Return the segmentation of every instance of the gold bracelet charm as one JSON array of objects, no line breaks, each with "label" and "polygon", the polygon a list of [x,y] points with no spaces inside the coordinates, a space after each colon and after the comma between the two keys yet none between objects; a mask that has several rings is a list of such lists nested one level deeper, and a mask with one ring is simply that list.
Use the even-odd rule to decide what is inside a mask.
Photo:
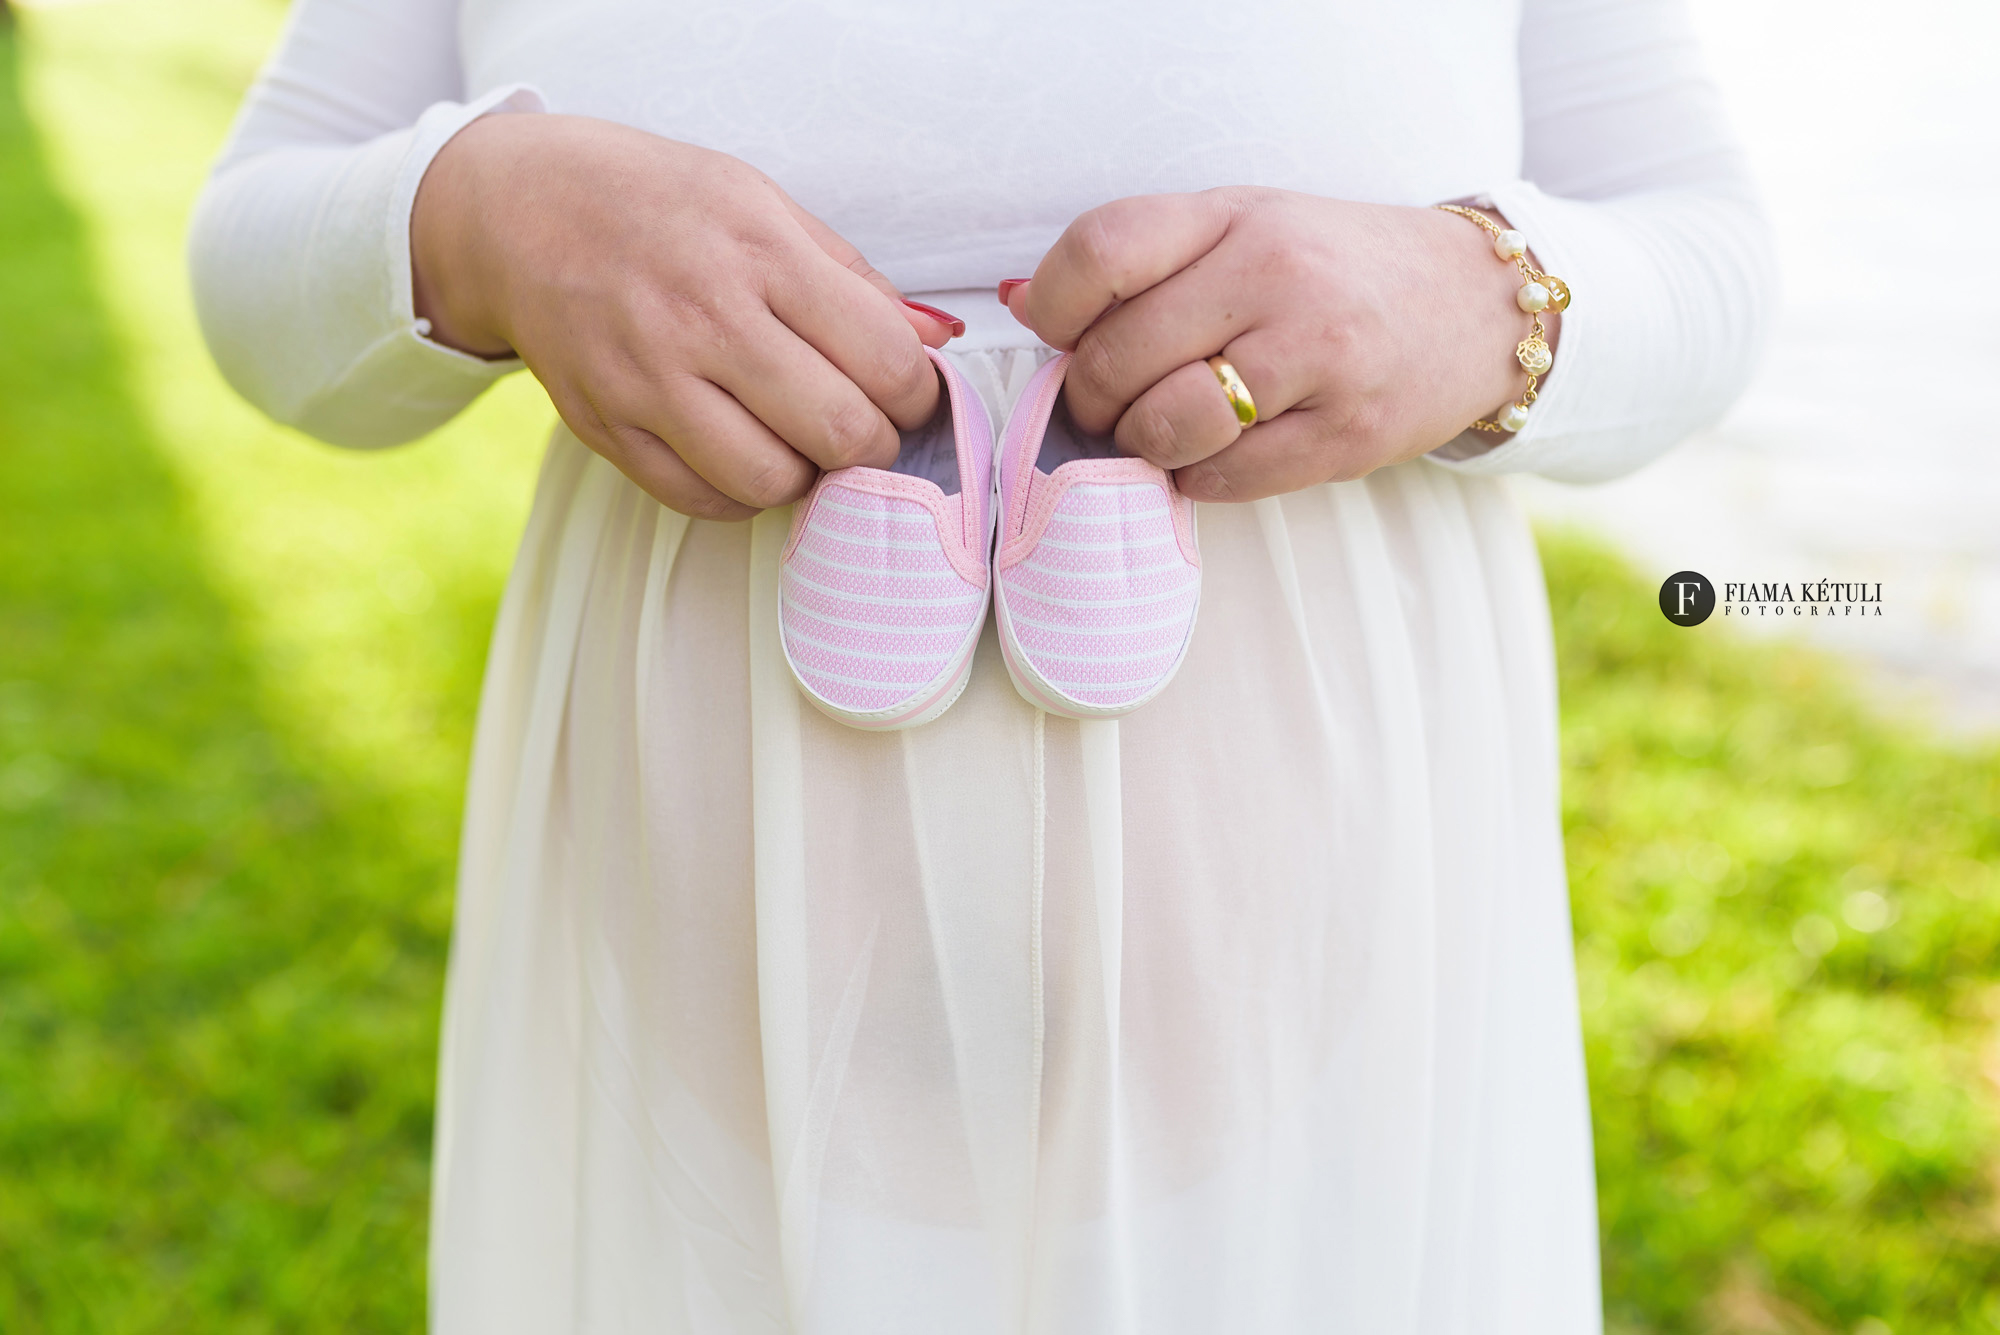
[{"label": "gold bracelet charm", "polygon": [[1537,381],[1551,369],[1554,355],[1547,342],[1540,312],[1552,308],[1559,312],[1568,309],[1572,292],[1563,280],[1538,269],[1527,260],[1528,242],[1520,231],[1504,229],[1478,210],[1452,204],[1441,204],[1434,207],[1473,221],[1491,236],[1496,256],[1516,264],[1524,280],[1516,295],[1517,306],[1531,315],[1531,333],[1516,346],[1516,357],[1528,377],[1527,388],[1519,400],[1506,406],[1493,421],[1481,419],[1472,423],[1472,429],[1496,433],[1516,433],[1527,425],[1530,407],[1537,401]]}]

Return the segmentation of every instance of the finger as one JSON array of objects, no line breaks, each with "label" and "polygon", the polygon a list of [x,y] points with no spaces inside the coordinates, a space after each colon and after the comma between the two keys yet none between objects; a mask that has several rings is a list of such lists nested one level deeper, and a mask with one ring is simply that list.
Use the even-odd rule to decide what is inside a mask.
[{"label": "finger", "polygon": [[1216,353],[1243,329],[1250,315],[1243,303],[1230,301],[1228,291],[1214,279],[1216,264],[1200,261],[1103,315],[1080,336],[1064,384],[1065,398],[1078,424],[1088,431],[1108,433],[1140,396],[1176,371]]},{"label": "finger", "polygon": [[[1076,421],[1087,430],[1107,433],[1138,397],[1178,368],[1202,360],[1254,334],[1261,304],[1259,283],[1225,252],[1215,251],[1102,316],[1078,340],[1073,361],[1065,377],[1065,396]],[[1267,415],[1283,410],[1274,404]]]},{"label": "finger", "polygon": [[857,248],[815,216],[780,191],[785,206],[820,251],[893,302],[900,317],[925,346],[942,347],[949,339],[964,334],[964,325],[949,314],[921,304],[906,302],[895,284],[871,265]]},{"label": "finger", "polygon": [[[886,467],[896,459],[901,444],[896,426],[847,375],[771,313],[764,313],[715,346],[705,349],[698,369],[794,451],[826,471],[855,466]],[[935,404],[935,370],[906,330],[900,334],[930,380]],[[689,460],[708,476],[699,460]]]},{"label": "finger", "polygon": [[[851,273],[823,262],[773,277],[764,293],[771,311],[795,344],[795,361],[812,355],[843,377],[883,417],[893,460],[894,427],[913,429],[927,421],[936,409],[939,386],[935,367],[903,316],[903,304],[889,302],[872,286]],[[765,418],[781,434],[817,459],[789,430]]]},{"label": "finger", "polygon": [[[1176,368],[1147,390],[1120,416],[1113,434],[1121,450],[1172,471],[1196,462],[1231,445],[1245,432],[1215,372],[1204,356]],[[1268,422],[1302,402],[1310,392],[1306,360],[1298,356],[1293,340],[1266,331],[1254,330],[1228,344],[1222,351],[1250,392],[1261,422]]]},{"label": "finger", "polygon": [[870,265],[855,246],[780,190],[784,205],[819,249],[838,264],[859,276],[893,301],[900,302],[902,294],[890,280]]},{"label": "finger", "polygon": [[725,390],[697,376],[684,375],[665,385],[650,385],[628,395],[616,407],[612,420],[621,424],[610,429],[620,448],[636,457],[642,454],[647,436],[661,441],[699,477],[727,498],[756,511],[787,504],[804,494],[817,478],[820,469],[784,441]]},{"label": "finger", "polygon": [[1180,490],[1194,500],[1210,502],[1248,501],[1294,491],[1354,474],[1348,469],[1337,431],[1324,411],[1301,408],[1250,428],[1229,446],[1206,459],[1177,470],[1175,476]]},{"label": "finger", "polygon": [[1244,432],[1208,364],[1198,361],[1179,368],[1150,389],[1119,418],[1113,437],[1122,453],[1146,460],[1170,471],[1205,459],[1233,443]]},{"label": "finger", "polygon": [[656,502],[697,520],[748,520],[758,509],[723,495],[659,438],[594,398],[560,382],[543,382],[562,422],[575,437],[607,460]]},{"label": "finger", "polygon": [[604,411],[587,395],[569,392],[563,386],[548,386],[563,421],[580,440],[611,463],[661,504],[691,517],[718,520],[739,520],[753,516],[758,510],[723,494],[688,465],[661,437]]},{"label": "finger", "polygon": [[1009,304],[1016,318],[1052,346],[1072,350],[1085,330],[1116,303],[1132,299],[1207,254],[1226,233],[1233,214],[1226,191],[1132,197],[1094,208],[1074,220],[1039,264],[1032,282],[1011,290]]},{"label": "finger", "polygon": [[940,348],[951,339],[965,334],[966,326],[963,320],[934,306],[904,298],[901,303],[906,317],[917,331],[921,342],[927,347]]},{"label": "finger", "polygon": [[615,431],[621,444],[617,450],[599,450],[624,474],[665,507],[694,518],[736,522],[753,517],[759,509],[728,497],[700,476],[663,439],[639,427],[623,426]]}]

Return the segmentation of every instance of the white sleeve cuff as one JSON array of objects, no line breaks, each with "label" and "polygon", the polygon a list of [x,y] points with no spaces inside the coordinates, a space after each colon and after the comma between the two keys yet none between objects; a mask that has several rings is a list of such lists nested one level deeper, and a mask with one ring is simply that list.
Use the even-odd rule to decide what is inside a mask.
[{"label": "white sleeve cuff", "polygon": [[311,434],[337,442],[363,445],[392,442],[371,440],[362,420],[435,425],[448,420],[496,381],[524,367],[519,358],[484,359],[432,340],[430,322],[415,315],[410,225],[421,180],[440,151],[461,130],[484,115],[546,112],[544,95],[530,85],[512,85],[492,91],[469,103],[436,103],[425,111],[410,132],[391,186],[382,238],[389,282],[385,333],[370,343],[339,377],[300,409],[297,425]]},{"label": "white sleeve cuff", "polygon": [[444,423],[496,380],[521,366],[519,360],[486,361],[435,343],[414,311],[409,227],[418,186],[438,151],[464,126],[487,113],[544,111],[544,98],[531,87],[513,84],[466,103],[437,102],[406,128],[354,145],[303,144],[280,147],[228,163],[218,171],[197,208],[189,243],[197,311],[216,362],[233,387],[273,418],[333,444],[379,448],[416,438]]}]

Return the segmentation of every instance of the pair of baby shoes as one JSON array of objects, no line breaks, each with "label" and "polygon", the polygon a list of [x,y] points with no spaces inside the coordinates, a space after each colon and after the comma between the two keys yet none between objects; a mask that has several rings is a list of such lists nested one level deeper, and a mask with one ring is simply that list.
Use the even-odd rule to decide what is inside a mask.
[{"label": "pair of baby shoes", "polygon": [[1118,453],[1110,438],[1081,433],[1061,397],[1067,354],[1043,364],[1027,385],[998,443],[979,398],[945,357],[931,351],[943,385],[938,412],[927,425],[905,434],[893,470],[857,467],[826,473],[797,507],[782,558],[780,622],[786,658],[802,691],[823,713],[857,728],[887,730],[921,725],[942,714],[966,687],[991,596],[1006,667],[1020,695],[1042,710],[1074,718],[1117,717],[1146,704],[1168,684],[1186,655],[1201,590],[1193,507],[1162,468]]}]

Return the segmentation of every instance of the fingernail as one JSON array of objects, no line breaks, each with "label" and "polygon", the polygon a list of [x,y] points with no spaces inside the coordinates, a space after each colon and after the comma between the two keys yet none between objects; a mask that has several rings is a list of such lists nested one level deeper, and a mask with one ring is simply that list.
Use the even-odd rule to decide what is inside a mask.
[{"label": "fingernail", "polygon": [[1017,288],[1027,283],[1030,279],[1005,279],[998,284],[997,293],[998,299],[1003,305],[1008,304],[1011,293]]},{"label": "fingernail", "polygon": [[966,326],[963,320],[947,312],[924,303],[904,299],[903,304],[924,314],[948,326],[951,330],[951,337],[961,337],[965,332]]}]

